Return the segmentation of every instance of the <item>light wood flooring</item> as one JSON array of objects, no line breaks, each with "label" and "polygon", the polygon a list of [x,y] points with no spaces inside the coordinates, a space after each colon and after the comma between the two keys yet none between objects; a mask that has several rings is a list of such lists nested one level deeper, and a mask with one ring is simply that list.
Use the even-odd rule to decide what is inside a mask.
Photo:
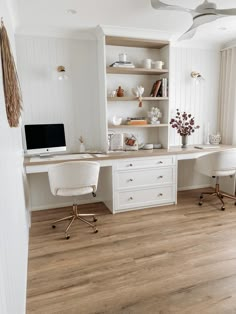
[{"label": "light wood flooring", "polygon": [[226,200],[226,212],[219,211],[220,205],[218,199],[213,199],[209,202],[205,202],[202,207],[198,206],[199,190],[178,193],[178,205],[134,211],[115,215],[111,215],[102,203],[82,206],[83,211],[87,212],[96,210],[101,215],[97,223],[100,232],[94,234],[90,228],[81,222],[76,221],[72,226],[70,240],[63,240],[64,222],[55,229],[51,229],[50,224],[53,220],[67,215],[69,209],[55,209],[33,213],[30,237],[28,281],[27,313],[56,314],[85,314],[89,313],[104,314],[173,314],[236,314],[236,207],[231,200]]}]

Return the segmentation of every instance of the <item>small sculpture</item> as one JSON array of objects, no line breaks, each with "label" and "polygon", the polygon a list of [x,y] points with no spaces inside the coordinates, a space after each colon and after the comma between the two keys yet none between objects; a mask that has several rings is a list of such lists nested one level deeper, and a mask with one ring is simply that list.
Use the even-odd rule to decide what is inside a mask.
[{"label": "small sculpture", "polygon": [[137,87],[132,89],[132,91],[134,95],[134,96],[138,97],[139,101],[139,107],[142,107],[142,96],[144,92],[144,87],[142,86],[137,86]]},{"label": "small sculpture", "polygon": [[123,97],[124,95],[124,91],[121,87],[120,85],[116,91],[117,93],[117,97]]}]

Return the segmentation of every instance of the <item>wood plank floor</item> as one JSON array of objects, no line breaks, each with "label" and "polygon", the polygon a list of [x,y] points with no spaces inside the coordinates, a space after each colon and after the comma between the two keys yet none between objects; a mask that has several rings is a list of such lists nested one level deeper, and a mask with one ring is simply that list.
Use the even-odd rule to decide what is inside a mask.
[{"label": "wood plank floor", "polygon": [[95,210],[101,215],[97,223],[99,230],[98,234],[93,234],[90,228],[80,222],[76,222],[72,227],[70,240],[63,240],[64,223],[55,229],[51,229],[50,224],[53,220],[67,214],[69,209],[60,209],[34,212],[30,238],[28,281],[27,313],[53,314],[51,313],[84,314],[91,313],[102,314],[150,314],[181,314],[231,314],[236,313],[236,208],[231,200],[226,200],[226,212],[219,211],[220,205],[216,198],[204,203],[202,207],[198,207],[199,190],[178,193],[178,205],[141,210],[114,215],[110,214],[103,204],[85,205],[81,207],[86,213],[89,209]]}]

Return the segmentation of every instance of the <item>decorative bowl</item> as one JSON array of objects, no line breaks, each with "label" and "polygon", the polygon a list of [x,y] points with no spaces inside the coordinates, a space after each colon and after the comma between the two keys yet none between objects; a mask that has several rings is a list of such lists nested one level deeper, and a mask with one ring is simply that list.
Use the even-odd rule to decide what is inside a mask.
[{"label": "decorative bowl", "polygon": [[121,117],[113,116],[112,120],[112,124],[115,126],[121,125],[122,121],[122,118]]}]

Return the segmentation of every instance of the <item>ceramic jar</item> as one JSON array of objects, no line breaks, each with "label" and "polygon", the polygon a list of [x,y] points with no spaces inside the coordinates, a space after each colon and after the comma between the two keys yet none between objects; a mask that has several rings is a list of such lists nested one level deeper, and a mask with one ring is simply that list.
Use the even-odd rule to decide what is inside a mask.
[{"label": "ceramic jar", "polygon": [[221,139],[221,138],[220,134],[214,134],[216,135],[212,134],[210,135],[209,136],[209,140],[210,144],[214,145],[218,145],[220,143]]}]

